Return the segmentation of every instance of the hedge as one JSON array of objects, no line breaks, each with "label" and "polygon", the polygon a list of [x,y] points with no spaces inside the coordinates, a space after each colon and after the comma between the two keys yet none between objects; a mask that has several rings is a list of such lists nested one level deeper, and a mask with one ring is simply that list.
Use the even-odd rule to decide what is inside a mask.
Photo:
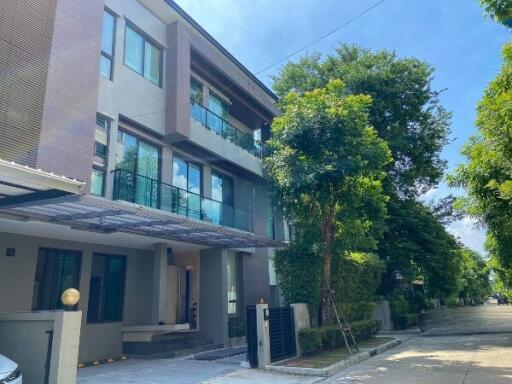
[{"label": "hedge", "polygon": [[418,324],[420,320],[420,314],[416,313],[411,313],[413,314],[407,314],[398,316],[393,319],[395,329],[404,329]]},{"label": "hedge", "polygon": [[[337,326],[325,326],[320,328],[304,329],[299,332],[299,342],[303,355],[310,355],[322,350],[331,350],[340,348],[345,346],[343,334]],[[352,333],[356,341],[357,342],[369,339],[375,336],[380,328],[380,322],[375,320],[363,320],[361,321],[353,322],[351,325]],[[350,344],[352,344],[352,340],[347,333],[347,339]]]},{"label": "hedge", "polygon": [[303,355],[311,355],[320,350],[322,345],[322,335],[319,328],[314,328],[310,329],[304,329],[300,330],[298,336],[299,340],[299,344]]}]

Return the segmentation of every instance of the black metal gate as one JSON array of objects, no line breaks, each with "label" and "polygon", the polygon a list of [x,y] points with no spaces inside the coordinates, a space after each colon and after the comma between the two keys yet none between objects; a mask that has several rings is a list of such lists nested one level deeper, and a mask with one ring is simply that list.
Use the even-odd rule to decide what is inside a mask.
[{"label": "black metal gate", "polygon": [[258,349],[257,330],[256,309],[256,305],[247,306],[246,322],[246,330],[247,352],[247,358],[249,363],[252,368],[257,368],[258,364]]},{"label": "black metal gate", "polygon": [[282,360],[296,355],[296,348],[294,324],[294,319],[293,308],[289,307],[278,308],[269,308],[269,325],[270,347],[271,362]]}]

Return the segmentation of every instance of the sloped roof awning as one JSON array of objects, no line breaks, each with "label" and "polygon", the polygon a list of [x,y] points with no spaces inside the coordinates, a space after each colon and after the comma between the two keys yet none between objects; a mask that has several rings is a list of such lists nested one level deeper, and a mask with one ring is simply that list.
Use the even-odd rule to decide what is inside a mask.
[{"label": "sloped roof awning", "polygon": [[97,232],[105,234],[117,232],[131,233],[139,235],[216,247],[241,248],[264,247],[285,247],[285,243],[243,231],[189,218],[168,212],[140,206],[122,201],[112,201],[90,195],[70,195],[36,201],[22,202],[17,204],[3,205],[0,199],[0,213],[13,215],[31,220],[36,220],[69,226],[74,229]]},{"label": "sloped roof awning", "polygon": [[0,159],[0,214],[12,216],[26,220],[33,220],[69,226],[74,229],[101,233],[106,235],[116,232],[132,233],[138,235],[215,247],[241,248],[272,247],[285,247],[286,243],[270,239],[247,232],[194,219],[173,213],[141,206],[121,201],[113,201],[83,193],[84,183],[76,180],[52,174]]},{"label": "sloped roof awning", "polygon": [[0,159],[0,206],[25,202],[41,200],[42,199],[82,193],[85,183],[77,180],[57,175],[12,162]]}]

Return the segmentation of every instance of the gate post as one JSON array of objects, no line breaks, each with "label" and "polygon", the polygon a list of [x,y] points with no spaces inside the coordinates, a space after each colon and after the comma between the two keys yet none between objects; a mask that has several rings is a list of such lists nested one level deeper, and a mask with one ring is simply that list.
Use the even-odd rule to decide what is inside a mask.
[{"label": "gate post", "polygon": [[301,356],[302,352],[300,346],[298,334],[301,329],[311,328],[310,317],[308,308],[307,304],[303,303],[296,303],[290,305],[293,309],[294,322],[295,338],[296,344],[297,356]]},{"label": "gate post", "polygon": [[268,319],[268,304],[257,304],[256,307],[257,336],[258,344],[258,368],[264,368],[271,363],[270,352],[269,322]]}]

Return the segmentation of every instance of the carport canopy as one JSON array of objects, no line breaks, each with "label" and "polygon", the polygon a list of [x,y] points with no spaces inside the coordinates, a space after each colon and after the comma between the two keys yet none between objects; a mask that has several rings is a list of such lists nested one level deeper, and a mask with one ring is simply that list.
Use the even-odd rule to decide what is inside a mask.
[{"label": "carport canopy", "polygon": [[55,175],[21,165],[0,160],[0,213],[26,220],[34,220],[68,226],[73,229],[108,234],[118,232],[129,233],[161,239],[185,242],[214,247],[242,248],[275,247],[285,247],[286,243],[251,233],[183,216],[173,213],[122,201],[114,201],[83,193],[84,183],[79,181]]}]

